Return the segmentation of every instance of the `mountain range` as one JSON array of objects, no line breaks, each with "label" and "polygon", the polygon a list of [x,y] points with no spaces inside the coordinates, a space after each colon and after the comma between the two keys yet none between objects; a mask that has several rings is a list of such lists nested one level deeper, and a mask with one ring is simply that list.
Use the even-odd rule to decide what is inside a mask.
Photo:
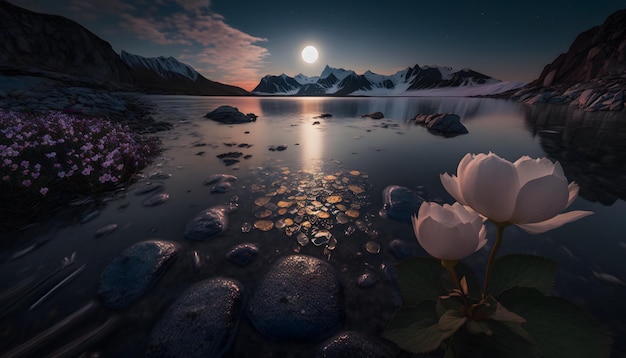
[{"label": "mountain range", "polygon": [[209,80],[190,66],[170,57],[147,58],[123,51],[118,55],[107,42],[76,22],[60,16],[37,13],[14,5],[5,0],[0,0],[0,74],[11,76],[25,76],[46,77],[66,86],[85,86],[110,90],[137,91],[148,93],[200,95],[274,95],[391,96],[395,95],[446,96],[492,95],[522,101],[528,104],[543,103],[559,103],[576,105],[586,110],[624,110],[626,86],[626,10],[618,11],[608,17],[603,24],[581,33],[571,45],[570,49],[545,67],[539,78],[523,87],[523,83],[503,82],[469,69],[456,70],[449,67],[415,65],[390,75],[381,75],[368,71],[360,75],[351,70],[326,66],[319,76],[306,76],[301,74],[291,77],[285,74],[264,76],[251,93],[241,88]]},{"label": "mountain range", "polygon": [[332,95],[336,96],[355,95],[403,95],[416,90],[452,87],[468,87],[502,82],[488,76],[469,69],[456,70],[450,67],[434,66],[422,66],[416,65],[397,72],[391,75],[382,75],[367,71],[360,75],[351,70],[346,70],[342,68],[334,68],[327,65],[319,76],[306,76],[300,73],[294,77],[283,74],[278,76],[270,75],[263,77],[258,85],[252,90],[252,94],[263,95],[286,95],[309,96]]}]

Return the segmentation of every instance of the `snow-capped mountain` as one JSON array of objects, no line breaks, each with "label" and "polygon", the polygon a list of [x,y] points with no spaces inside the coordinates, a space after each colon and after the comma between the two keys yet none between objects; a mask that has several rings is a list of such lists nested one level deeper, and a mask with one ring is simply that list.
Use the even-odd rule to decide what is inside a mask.
[{"label": "snow-capped mountain", "polygon": [[164,77],[170,77],[175,74],[179,74],[192,80],[195,81],[199,74],[190,66],[180,62],[173,57],[167,57],[161,56],[153,58],[148,58],[126,52],[127,51],[121,51],[121,59],[128,65],[132,67],[137,66],[144,67],[153,71]]},{"label": "snow-capped mountain", "polygon": [[[338,96],[353,95],[413,95],[417,90],[429,89],[466,87],[472,87],[493,84],[501,82],[488,76],[469,69],[456,70],[450,67],[436,66],[422,66],[416,65],[397,72],[391,75],[383,75],[368,71],[360,75],[351,70],[346,70],[342,68],[333,68],[327,65],[323,70],[320,76],[309,77],[302,74],[291,77],[284,74],[277,76],[268,75],[262,78],[259,85],[251,92],[258,95],[334,95]],[[491,91],[500,87],[490,86]],[[473,93],[480,92],[474,89]]]},{"label": "snow-capped mountain", "polygon": [[145,92],[150,93],[178,94],[199,95],[249,95],[249,92],[241,88],[212,81],[205,78],[189,65],[180,62],[172,57],[161,57],[148,58],[122,51],[121,56],[122,61],[129,67],[136,86]]}]

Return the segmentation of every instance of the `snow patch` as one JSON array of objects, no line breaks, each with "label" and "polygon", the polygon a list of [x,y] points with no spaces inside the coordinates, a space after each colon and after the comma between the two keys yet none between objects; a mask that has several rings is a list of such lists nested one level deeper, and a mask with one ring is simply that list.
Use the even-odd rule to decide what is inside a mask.
[{"label": "snow patch", "polygon": [[123,62],[130,66],[144,67],[157,73],[163,77],[170,77],[174,74],[178,74],[188,78],[195,82],[198,76],[198,72],[190,66],[180,62],[173,57],[166,57],[162,56],[158,57],[148,58],[122,51],[120,56]]}]

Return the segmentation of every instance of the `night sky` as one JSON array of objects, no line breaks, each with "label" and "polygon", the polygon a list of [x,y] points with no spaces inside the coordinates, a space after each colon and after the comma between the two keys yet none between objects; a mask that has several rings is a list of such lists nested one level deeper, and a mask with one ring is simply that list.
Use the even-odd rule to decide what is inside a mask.
[{"label": "night sky", "polygon": [[[252,89],[265,74],[319,75],[325,65],[355,70],[358,74],[368,70],[387,75],[416,64],[450,66],[456,68],[470,68],[501,80],[530,81],[538,77],[544,66],[566,51],[578,33],[600,24],[612,13],[626,6],[622,0],[577,1],[535,0],[509,2],[500,0],[470,1],[367,0],[353,1],[327,0],[306,1],[298,0],[270,0],[264,1],[230,0],[8,0],[15,4],[34,11],[62,15],[76,21],[109,42],[118,53],[122,50],[147,57],[172,56],[192,66],[208,79]],[[321,55],[316,63],[308,64],[301,59],[300,52],[307,45],[314,45]]]}]

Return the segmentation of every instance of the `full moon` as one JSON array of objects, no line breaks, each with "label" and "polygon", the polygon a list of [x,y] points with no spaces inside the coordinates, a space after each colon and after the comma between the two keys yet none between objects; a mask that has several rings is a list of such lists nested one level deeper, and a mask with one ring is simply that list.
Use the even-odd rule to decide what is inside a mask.
[{"label": "full moon", "polygon": [[306,46],[302,51],[302,58],[305,62],[310,63],[314,63],[318,58],[318,52],[316,48],[312,46]]}]

